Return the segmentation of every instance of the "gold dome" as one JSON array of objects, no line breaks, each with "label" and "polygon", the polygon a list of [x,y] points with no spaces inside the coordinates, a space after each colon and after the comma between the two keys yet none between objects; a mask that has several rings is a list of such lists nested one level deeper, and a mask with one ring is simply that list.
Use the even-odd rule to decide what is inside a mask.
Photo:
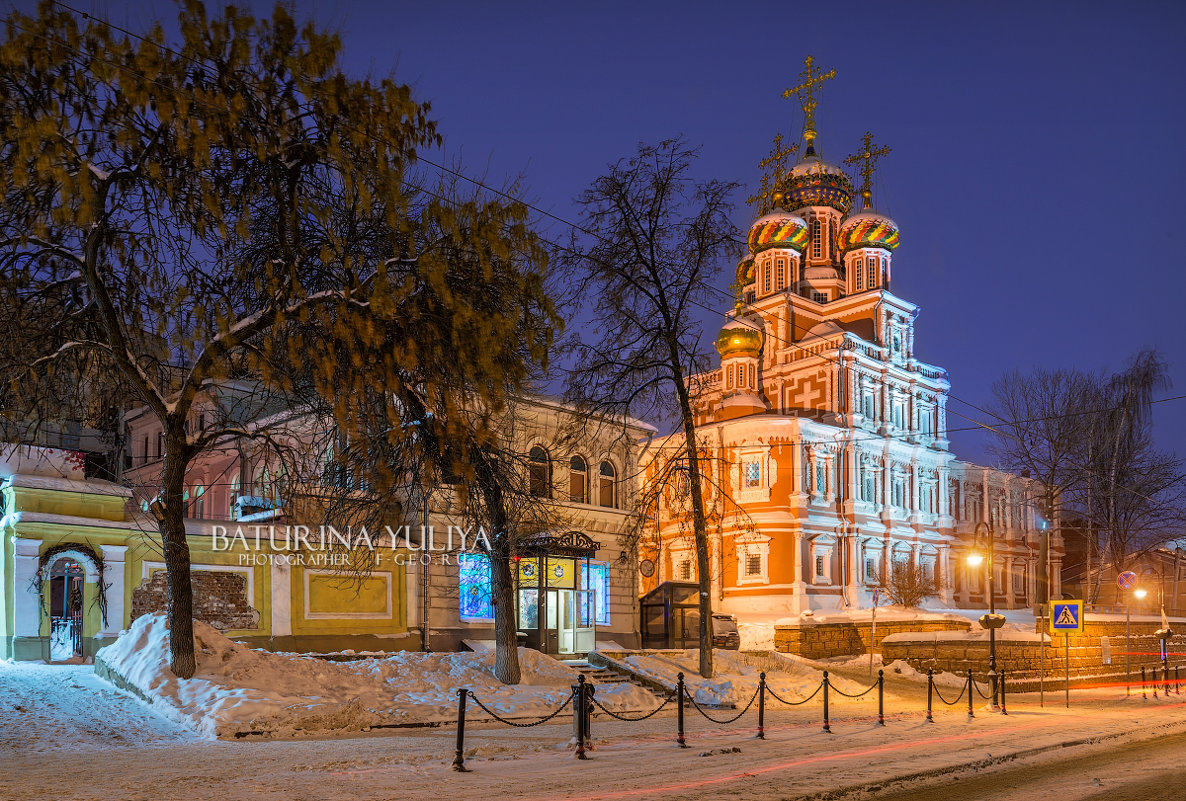
[{"label": "gold dome", "polygon": [[715,346],[723,359],[740,356],[755,358],[759,355],[764,339],[764,335],[760,322],[755,320],[734,318],[723,326],[716,340]]}]

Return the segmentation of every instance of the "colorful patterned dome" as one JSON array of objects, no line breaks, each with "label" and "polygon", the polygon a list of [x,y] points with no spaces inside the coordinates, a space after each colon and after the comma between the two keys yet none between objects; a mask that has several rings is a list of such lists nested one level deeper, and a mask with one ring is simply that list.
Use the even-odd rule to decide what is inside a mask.
[{"label": "colorful patterned dome", "polygon": [[899,230],[895,223],[889,218],[871,211],[864,211],[846,219],[841,227],[839,239],[839,246],[842,253],[858,248],[867,247],[876,247],[891,251],[895,249],[899,243]]},{"label": "colorful patterned dome", "polygon": [[736,272],[736,285],[740,288],[755,282],[754,258],[750,254],[739,262]]},{"label": "colorful patterned dome", "polygon": [[761,321],[735,317],[723,326],[716,340],[715,346],[723,359],[738,356],[757,358],[763,343],[764,335]]},{"label": "colorful patterned dome", "polygon": [[802,253],[808,242],[808,229],[806,221],[795,215],[780,211],[776,211],[760,218],[753,223],[748,234],[748,246],[751,253],[755,254],[771,248],[787,248]]},{"label": "colorful patterned dome", "polygon": [[812,153],[789,171],[782,184],[785,208],[793,210],[809,206],[829,206],[843,213],[847,213],[851,209],[854,192],[853,184],[847,174],[840,168],[824,162]]}]

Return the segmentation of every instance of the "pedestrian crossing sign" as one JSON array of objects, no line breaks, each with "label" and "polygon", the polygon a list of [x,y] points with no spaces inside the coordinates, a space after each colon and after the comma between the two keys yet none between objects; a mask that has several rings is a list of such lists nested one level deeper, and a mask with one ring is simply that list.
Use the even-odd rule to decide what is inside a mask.
[{"label": "pedestrian crossing sign", "polygon": [[1081,633],[1083,629],[1083,612],[1081,600],[1052,601],[1052,611],[1050,619],[1052,633],[1062,632],[1067,633],[1073,631]]}]

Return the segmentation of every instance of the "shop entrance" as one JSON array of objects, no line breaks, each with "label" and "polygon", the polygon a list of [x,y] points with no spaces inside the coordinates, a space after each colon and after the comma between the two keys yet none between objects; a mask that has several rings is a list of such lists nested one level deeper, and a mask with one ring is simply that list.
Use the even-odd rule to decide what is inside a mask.
[{"label": "shop entrance", "polygon": [[516,558],[517,612],[519,631],[524,637],[528,646],[550,654],[566,655],[583,654],[595,649],[596,638],[594,600],[592,589],[582,586],[582,575],[587,575],[588,560],[595,555],[599,545],[580,531],[559,535],[537,537],[520,547]]}]

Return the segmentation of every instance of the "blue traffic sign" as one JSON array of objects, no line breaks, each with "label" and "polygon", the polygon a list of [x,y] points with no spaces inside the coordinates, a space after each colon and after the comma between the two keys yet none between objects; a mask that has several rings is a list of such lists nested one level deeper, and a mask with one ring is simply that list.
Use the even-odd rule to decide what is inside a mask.
[{"label": "blue traffic sign", "polygon": [[1131,589],[1137,585],[1138,577],[1136,573],[1132,571],[1124,571],[1117,575],[1117,584],[1122,589]]},{"label": "blue traffic sign", "polygon": [[1069,601],[1052,601],[1051,628],[1052,632],[1083,631],[1083,613],[1081,600],[1071,600]]}]

